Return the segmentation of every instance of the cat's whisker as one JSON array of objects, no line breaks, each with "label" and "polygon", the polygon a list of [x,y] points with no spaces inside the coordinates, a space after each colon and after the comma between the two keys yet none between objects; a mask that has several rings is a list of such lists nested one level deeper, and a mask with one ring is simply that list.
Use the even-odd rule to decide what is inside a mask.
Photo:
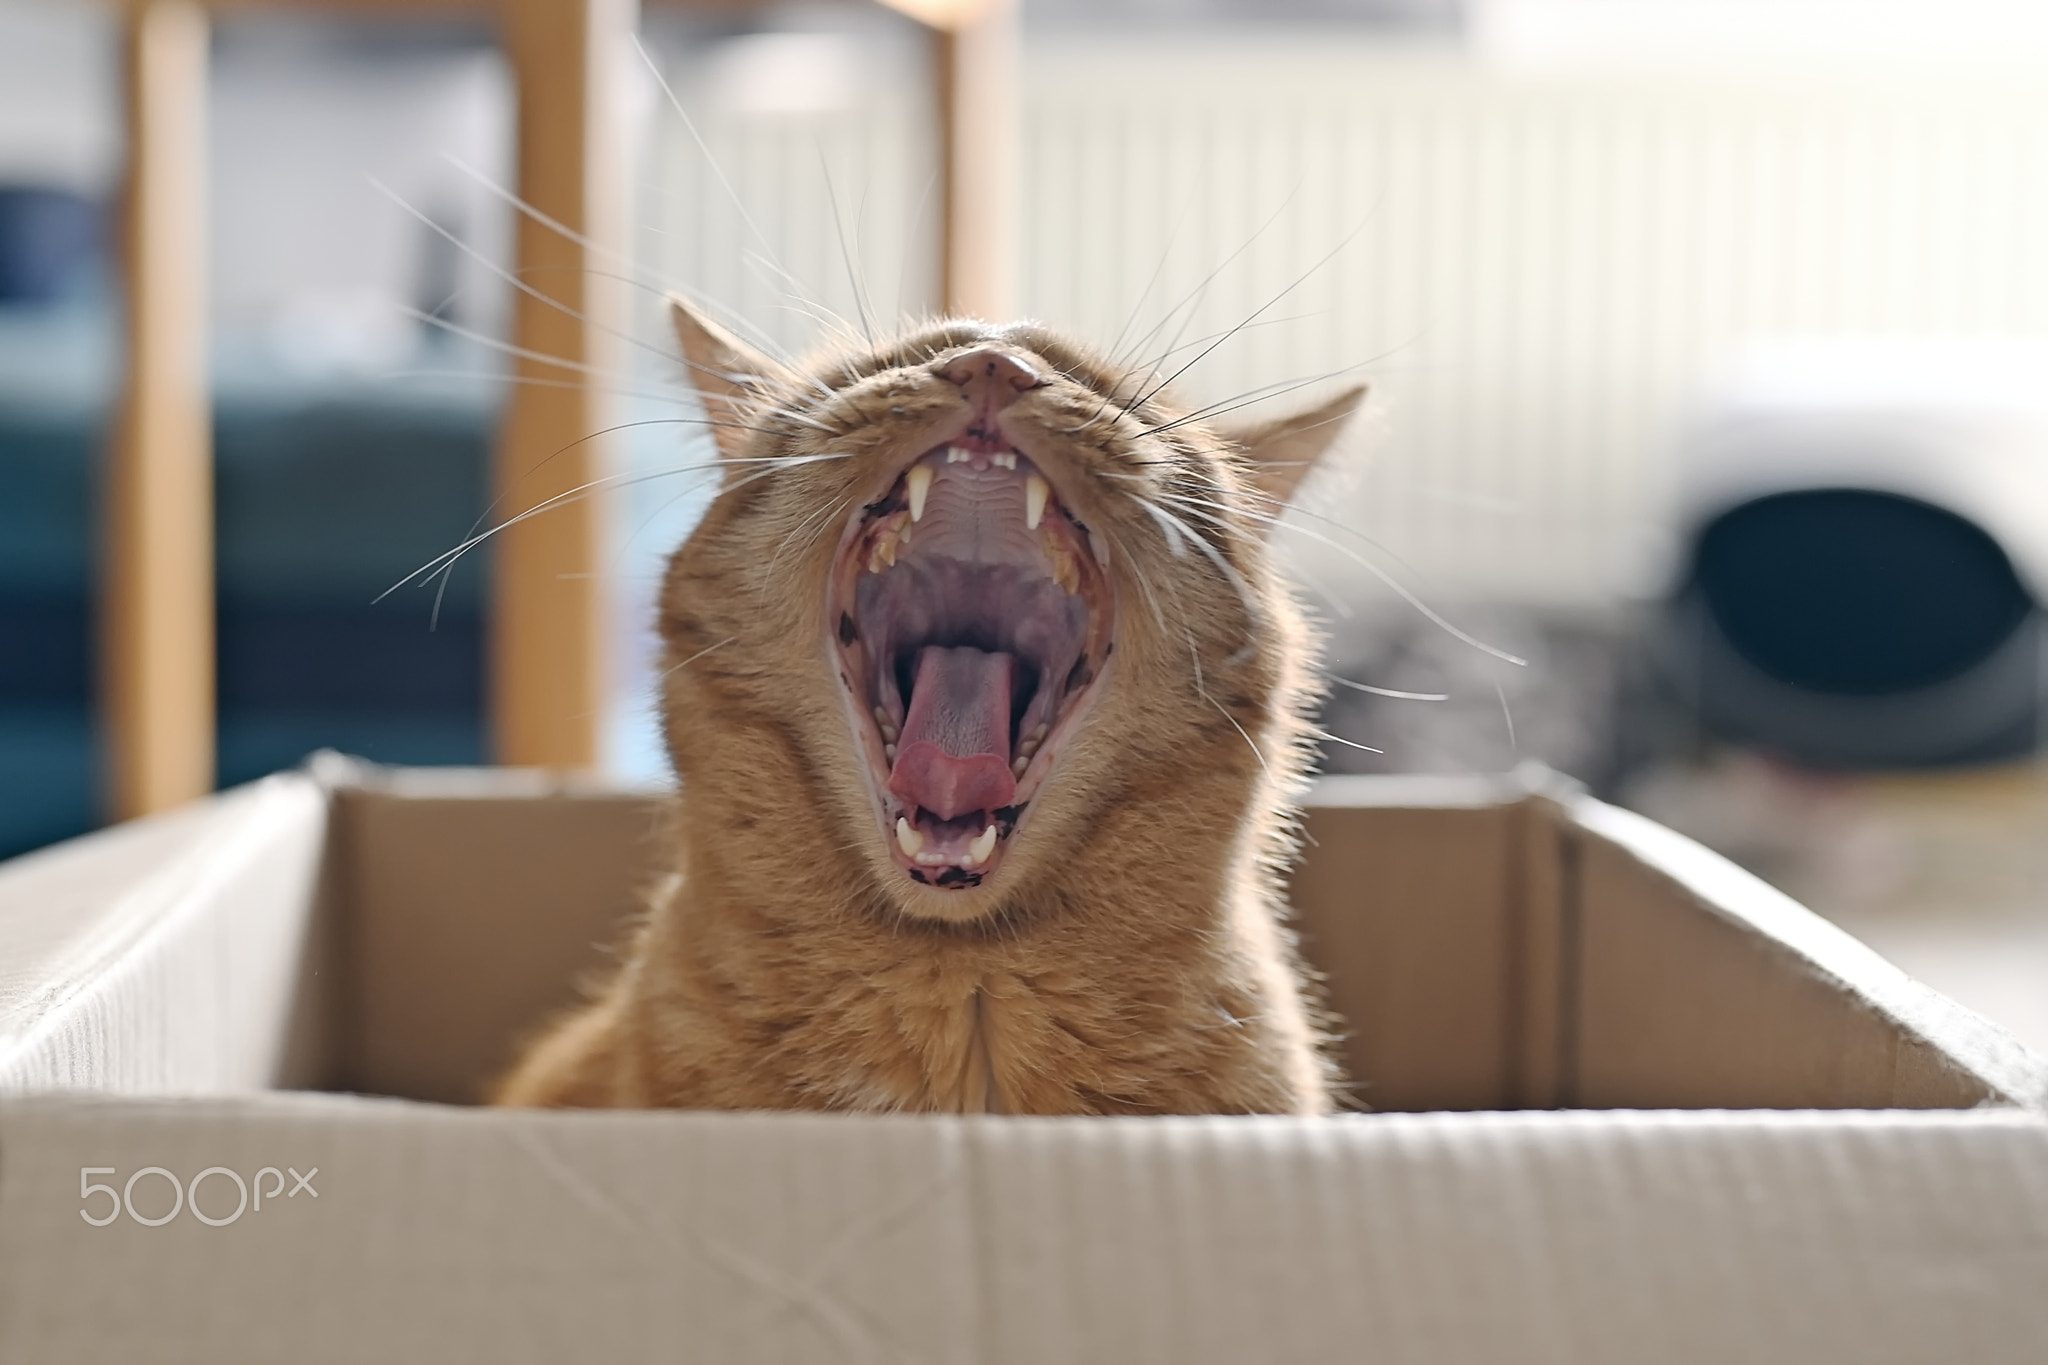
[{"label": "cat's whisker", "polygon": [[1328,543],[1328,539],[1298,525],[1300,519],[1318,522],[1347,537],[1374,553],[1383,556],[1404,571],[1418,578],[1425,576],[1419,568],[1378,540],[1338,519],[1318,513],[1253,488],[1229,490],[1211,484],[1219,496],[1240,496],[1253,503],[1277,510],[1262,510],[1258,505],[1231,509],[1271,527],[1283,529]]},{"label": "cat's whisker", "polygon": [[817,148],[819,164],[834,222],[835,231],[842,260],[854,298],[863,336],[870,350],[874,349],[874,332],[862,280],[854,265],[853,257],[849,249],[844,224],[836,194],[836,189],[821,144]]},{"label": "cat's whisker", "polygon": [[1511,707],[1500,680],[1496,677],[1491,680],[1503,715],[1510,752],[1519,759],[1520,752]]},{"label": "cat's whisker", "polygon": [[1321,729],[1311,728],[1309,733],[1325,741],[1335,743],[1352,749],[1375,754],[1384,754],[1384,750],[1348,739]]},{"label": "cat's whisker", "polygon": [[1332,683],[1357,691],[1385,698],[1423,702],[1444,702],[1450,700],[1450,693],[1424,693],[1391,689],[1362,683],[1327,672],[1323,675]]},{"label": "cat's whisker", "polygon": [[[616,563],[622,562],[634,541],[678,502],[692,493],[692,489],[684,488],[647,513],[639,526],[615,547]],[[719,457],[707,462],[699,462],[690,466],[672,467],[668,472],[680,472],[685,469],[727,468],[742,464],[763,464],[787,461],[789,457],[772,457],[756,459],[744,459]]]},{"label": "cat's whisker", "polygon": [[1292,293],[1343,251],[1365,226],[1362,222],[1334,247],[1286,286],[1242,321],[1206,346],[1193,357],[1162,379],[1129,407],[1139,406],[1161,391]]},{"label": "cat's whisker", "polygon": [[[1111,406],[1117,405],[1116,394],[1122,385],[1120,380],[1118,387],[1103,397],[1095,413],[1077,427],[1065,429],[1065,434],[1077,436],[1099,421]],[[1204,335],[1164,353],[1146,367],[1151,372],[1156,373],[1157,364],[1182,350],[1189,349],[1224,336],[1221,332]],[[1321,315],[1322,309],[1315,312],[1296,314],[1281,318],[1265,319],[1252,324],[1247,329],[1282,325]],[[1148,429],[1154,434],[1161,434],[1195,418],[1192,415]],[[1280,388],[1277,384],[1262,387],[1258,392],[1268,389]],[[1299,386],[1306,386],[1319,380],[1301,381]],[[1344,371],[1337,371],[1318,378],[1328,378]],[[1292,384],[1296,381],[1281,381],[1280,384]],[[1228,403],[1235,400],[1227,399],[1221,402]]]},{"label": "cat's whisker", "polygon": [[[1374,357],[1306,378],[1277,381],[1251,389],[1194,410],[1150,429],[1151,434],[1160,435],[1186,425],[1202,422],[1254,404],[1314,386],[1378,363],[1396,351],[1390,350]],[[1331,423],[1341,423],[1349,419],[1350,413],[1325,420]],[[1276,323],[1284,320],[1269,320]]]},{"label": "cat's whisker", "polygon": [[[1149,609],[1162,634],[1167,630],[1164,614],[1148,580],[1140,573],[1134,571],[1130,576],[1145,598]],[[1109,530],[1104,533],[1121,561],[1134,566],[1137,562],[1122,539]]]},{"label": "cat's whisker", "polygon": [[[1245,742],[1262,770],[1270,774],[1271,770],[1256,741],[1216,698],[1207,690],[1200,649],[1193,630],[1188,624],[1188,614],[1176,585],[1169,578],[1165,585],[1175,599],[1182,624],[1181,632],[1189,651],[1191,680],[1197,694],[1220,713]],[[1166,629],[1161,618],[1162,633]],[[1256,620],[1259,615],[1255,610],[1253,615]]]},{"label": "cat's whisker", "polygon": [[509,356],[605,379],[622,378],[605,368],[532,350],[466,327],[409,305],[397,305],[398,311],[419,322]]},{"label": "cat's whisker", "polygon": [[1166,265],[1192,211],[1196,195],[1196,191],[1191,191],[1161,251],[1151,274],[1133,304],[1109,349],[1109,355],[1113,364],[1126,368],[1123,360],[1125,339],[1141,313],[1146,301],[1162,276]]},{"label": "cat's whisker", "polygon": [[[588,251],[623,265],[629,273],[624,274],[587,267],[523,267],[518,275],[568,270],[598,278],[609,279],[664,299],[679,291],[677,286],[657,273],[648,278],[641,277],[641,264],[635,257],[612,249],[562,223],[451,154],[444,154],[444,159],[517,212]],[[782,349],[745,319],[730,316],[725,320],[739,331],[752,333],[757,344],[769,351],[779,353]],[[688,360],[610,328],[604,330],[667,359],[689,366]],[[516,287],[531,295],[535,291],[457,240],[459,246]],[[535,294],[538,298],[584,321],[582,315],[551,299]],[[399,198],[398,202],[439,232],[440,228]],[[793,364],[793,357],[777,354],[784,365]]]},{"label": "cat's whisker", "polygon": [[[748,459],[719,459],[661,470],[610,475],[590,481],[556,495],[484,531],[472,535],[397,581],[372,600],[378,603],[401,588],[451,569],[462,556],[500,533],[531,518],[587,498],[601,491],[626,487],[689,474],[722,473],[737,465],[753,464],[770,465],[735,481],[730,487],[737,488],[787,468],[824,461],[851,458],[846,452]],[[629,423],[594,436],[647,423]]]},{"label": "cat's whisker", "polygon": [[1155,337],[1184,309],[1188,312],[1175,334],[1173,344],[1177,345],[1187,323],[1194,315],[1210,287],[1223,272],[1258,241],[1286,211],[1298,190],[1298,186],[1255,231],[1206,275],[1189,294],[1167,311],[1157,323],[1133,343],[1133,351]]},{"label": "cat's whisker", "polygon": [[541,513],[569,504],[603,488],[628,486],[685,471],[661,471],[656,473],[614,475],[591,481],[553,497],[482,532],[471,535],[403,577],[372,599],[373,604],[380,602],[401,588],[426,581],[433,575],[451,569],[457,561],[469,551],[505,530]]},{"label": "cat's whisker", "polygon": [[1197,689],[1200,694],[1238,733],[1244,740],[1263,771],[1270,775],[1271,770],[1258,744],[1230,712],[1198,681]]},{"label": "cat's whisker", "polygon": [[[850,509],[854,498],[848,497],[835,501],[826,501],[808,514],[784,535],[768,562],[768,567],[761,579],[763,595],[768,589],[768,582],[791,541],[817,523],[819,536],[831,523],[835,516]],[[806,542],[807,549],[816,544],[816,535]]]},{"label": "cat's whisker", "polygon": [[[813,532],[811,540],[807,544],[807,549],[815,545],[832,523],[832,518],[828,517],[820,522],[819,529]],[[856,495],[850,494],[839,503],[840,511],[847,511],[859,501]]]},{"label": "cat's whisker", "polygon": [[[461,239],[419,211],[399,194],[374,178],[370,181],[402,209],[438,233],[457,248],[491,272],[525,295],[585,323],[589,323],[593,320],[558,300],[541,293],[519,278],[520,274],[530,274],[531,270],[520,270],[520,272],[510,272],[483,255]],[[488,190],[526,216],[580,246],[586,250],[623,262],[630,268],[637,268],[637,264],[630,258],[609,250],[587,235],[570,227],[537,209],[490,178],[478,172],[457,158],[452,157],[447,159]],[[519,354],[530,360],[536,360],[542,364],[562,364],[567,367],[572,363],[555,356],[542,356],[533,352],[515,352],[494,339],[453,327],[453,323],[448,323],[436,312],[420,317],[420,321],[443,327],[456,336],[464,336],[468,340],[506,350],[506,354]],[[609,325],[600,325],[602,332],[665,360],[672,362],[679,362],[688,368],[696,368],[689,359],[649,343]],[[675,292],[669,287],[662,287],[662,284],[650,284],[633,276],[619,276],[603,270],[581,270],[586,274],[593,274],[602,278],[613,278],[638,289],[665,296]],[[755,329],[740,319],[728,319],[749,332]],[[585,372],[599,372],[587,367]],[[456,295],[449,295],[449,299],[454,300]],[[416,309],[407,309],[417,315]],[[446,303],[442,303],[442,307],[446,307]]]},{"label": "cat's whisker", "polygon": [[[903,293],[912,274],[910,263],[913,251],[927,235],[920,227],[915,227],[904,233],[903,247],[898,265],[897,282],[897,311],[899,318],[907,314]],[[926,223],[925,210],[940,180],[941,170],[935,165],[928,175],[924,186],[913,206],[908,221],[915,226]],[[924,242],[926,249],[930,250],[929,242]]]},{"label": "cat's whisker", "polygon": [[[1141,367],[1155,371],[1159,364],[1179,353],[1225,337],[1228,333],[1226,329],[1190,339],[1159,355]],[[1282,317],[1261,319],[1241,328],[1245,331],[1291,324],[1325,315],[1328,310],[1315,310],[1310,312],[1292,314]]]},{"label": "cat's whisker", "polygon": [[638,278],[643,264],[631,254],[618,251],[561,222],[451,153],[443,153],[443,159],[468,176],[481,187],[525,217],[589,252],[607,258],[635,273],[628,276],[612,276],[659,294],[671,293],[677,286],[656,274],[650,284]]},{"label": "cat's whisker", "polygon": [[669,104],[690,135],[744,224],[766,254],[761,259],[779,274],[790,289],[800,297],[806,297],[811,293],[801,280],[774,259],[773,249],[766,234],[761,230],[669,82],[636,34],[630,34],[630,41]]},{"label": "cat's whisker", "polygon": [[1341,621],[1350,621],[1357,614],[1347,598],[1330,587],[1324,580],[1298,564],[1289,565],[1289,573],[1323,601],[1324,605]]},{"label": "cat's whisker", "polygon": [[1214,546],[1176,515],[1143,496],[1137,496],[1135,501],[1161,524],[1162,528],[1177,527],[1190,543],[1212,563],[1236,591],[1254,629],[1263,630],[1266,625],[1265,614],[1255,595],[1240,573]]},{"label": "cat's whisker", "polygon": [[665,680],[713,652],[737,641],[738,636],[729,636],[700,650],[681,661],[665,669],[658,675],[657,682]]},{"label": "cat's whisker", "polygon": [[[1243,508],[1225,508],[1225,510],[1249,515],[1274,527],[1308,537],[1337,551],[1367,570],[1431,622],[1465,644],[1512,665],[1526,667],[1526,660],[1479,640],[1452,624],[1381,566],[1341,543],[1293,521],[1293,515],[1315,516],[1297,508],[1289,509],[1290,515],[1285,517]],[[1107,476],[1135,479],[1139,476],[1112,474]],[[1333,522],[1353,535],[1358,533]],[[1262,498],[1270,502],[1278,500]]]},{"label": "cat's whisker", "polygon": [[[782,302],[775,305],[778,310],[798,314],[818,324],[850,346],[861,340],[849,323],[835,311],[800,294],[785,289],[781,291]],[[751,266],[773,270],[774,266],[756,253],[749,251],[742,254],[742,262]],[[822,392],[828,392],[815,376],[807,376],[810,383]]]},{"label": "cat's whisker", "polygon": [[435,221],[373,176],[369,182],[400,208],[497,278],[523,294],[575,320],[597,328],[606,335],[666,360],[675,360],[673,354],[623,330],[598,322],[587,314],[539,291],[519,277],[518,273],[508,270]]},{"label": "cat's whisker", "polygon": [[[1215,512],[1205,508],[1224,506],[1201,499],[1162,493],[1161,498],[1185,510],[1188,515],[1223,532],[1243,535],[1242,529]],[[1348,603],[1340,595],[1296,564],[1292,575],[1303,580],[1310,589],[1322,598],[1341,619],[1349,619],[1353,613]],[[1278,518],[1247,509],[1226,509],[1251,517],[1254,522],[1270,525],[1280,524]]]},{"label": "cat's whisker", "polygon": [[800,424],[830,436],[837,436],[841,434],[839,429],[795,409],[783,408],[772,410],[772,415]]},{"label": "cat's whisker", "polygon": [[[683,406],[694,401],[676,394],[664,394],[606,384],[596,385],[578,379],[556,379],[485,370],[409,369],[387,372],[377,377],[388,381],[438,379],[515,384],[532,387],[578,389],[598,392],[607,396]],[[738,424],[702,419],[707,426],[734,426]],[[742,427],[740,429],[758,430],[764,428]]]}]

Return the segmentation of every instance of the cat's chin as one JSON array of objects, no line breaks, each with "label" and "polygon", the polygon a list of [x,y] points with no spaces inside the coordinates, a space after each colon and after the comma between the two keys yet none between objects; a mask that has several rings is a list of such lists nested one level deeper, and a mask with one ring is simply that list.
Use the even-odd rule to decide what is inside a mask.
[{"label": "cat's chin", "polygon": [[826,593],[827,647],[839,674],[854,751],[862,767],[886,856],[905,880],[903,902],[918,912],[955,919],[985,897],[959,894],[992,884],[1089,706],[1114,649],[1114,613],[1104,545],[1072,512],[1054,477],[1005,444],[964,438],[920,455],[853,515],[841,539]]}]

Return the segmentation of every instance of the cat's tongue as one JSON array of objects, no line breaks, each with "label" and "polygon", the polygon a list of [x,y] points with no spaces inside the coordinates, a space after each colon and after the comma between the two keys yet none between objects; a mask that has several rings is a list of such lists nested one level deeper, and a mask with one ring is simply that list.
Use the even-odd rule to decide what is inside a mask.
[{"label": "cat's tongue", "polygon": [[1009,806],[1017,788],[1008,760],[1014,656],[967,647],[928,646],[917,657],[910,705],[899,735],[898,754],[888,785],[893,794],[943,820]]}]

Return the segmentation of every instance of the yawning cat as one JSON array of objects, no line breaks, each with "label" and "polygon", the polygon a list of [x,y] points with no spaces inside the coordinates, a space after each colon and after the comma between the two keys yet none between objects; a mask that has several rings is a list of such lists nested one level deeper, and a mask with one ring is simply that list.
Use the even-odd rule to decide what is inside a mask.
[{"label": "yawning cat", "polygon": [[1118,369],[1038,325],[946,321],[797,371],[759,354],[681,302],[676,327],[716,430],[726,471],[718,498],[670,563],[662,595],[664,733],[682,788],[674,806],[666,877],[609,983],[534,1045],[497,1093],[500,1104],[1068,1113],[1325,1112],[1336,1080],[1286,927],[1283,875],[1296,839],[1290,800],[1310,758],[1305,717],[1315,692],[1309,631],[1268,562],[1264,531],[1364,393],[1356,389],[1307,414],[1231,433],[1170,406],[1148,374]]}]

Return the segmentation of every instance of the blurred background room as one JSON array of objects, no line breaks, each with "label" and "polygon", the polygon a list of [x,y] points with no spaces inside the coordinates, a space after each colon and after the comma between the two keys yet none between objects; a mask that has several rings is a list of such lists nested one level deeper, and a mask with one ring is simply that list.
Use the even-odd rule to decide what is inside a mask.
[{"label": "blurred background room", "polygon": [[[1197,403],[1293,402],[1357,376],[1373,385],[1371,412],[1277,535],[1331,638],[1331,771],[1498,771],[1540,761],[1719,849],[1855,932],[1911,972],[2048,1049],[2048,636],[2048,7],[2009,0],[1043,0],[958,4],[606,2],[617,27],[588,66],[615,193],[564,267],[519,267],[569,225],[521,213],[520,108],[550,56],[508,41],[505,15],[539,2],[242,3],[205,11],[199,151],[213,550],[211,782],[239,783],[328,747],[404,765],[541,759],[504,725],[501,539],[469,539],[530,505],[509,480],[571,448],[598,498],[557,510],[588,530],[593,701],[575,706],[573,757],[630,783],[667,780],[652,721],[652,600],[662,561],[708,499],[704,441],[661,317],[664,290],[689,290],[764,342],[798,352],[828,334],[975,299],[1155,364]],[[122,214],[135,5],[0,0],[0,857],[84,831],[122,808],[109,794],[106,475],[123,404]],[[550,268],[586,278],[599,349],[554,368],[517,350]],[[571,435],[521,447],[522,403],[574,387],[588,400]],[[960,128],[985,134],[983,220],[961,217]],[[964,286],[956,239],[972,229],[981,274]]]}]

